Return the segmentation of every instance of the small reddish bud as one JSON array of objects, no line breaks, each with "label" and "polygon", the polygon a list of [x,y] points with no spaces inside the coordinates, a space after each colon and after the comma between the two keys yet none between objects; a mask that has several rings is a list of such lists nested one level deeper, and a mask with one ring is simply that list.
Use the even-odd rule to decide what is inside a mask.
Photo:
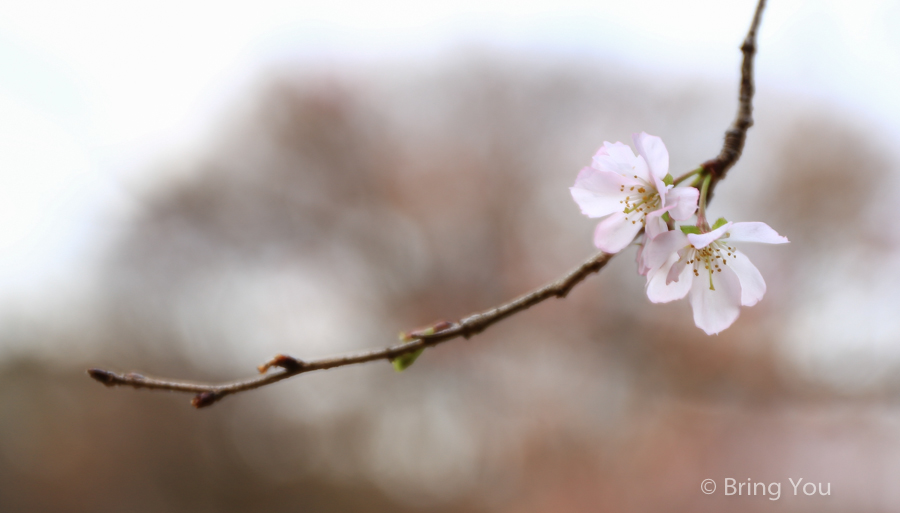
[{"label": "small reddish bud", "polygon": [[192,406],[198,409],[210,406],[223,397],[215,392],[203,392],[196,395],[191,401]]},{"label": "small reddish bud", "polygon": [[455,323],[443,320],[437,322],[434,324],[423,328],[419,328],[408,332],[401,332],[399,336],[401,341],[406,342],[431,336],[453,327]]},{"label": "small reddish bud", "polygon": [[286,370],[291,371],[300,369],[305,363],[287,355],[278,354],[271,360],[257,367],[258,371],[261,373],[265,373],[272,367],[280,367]]}]

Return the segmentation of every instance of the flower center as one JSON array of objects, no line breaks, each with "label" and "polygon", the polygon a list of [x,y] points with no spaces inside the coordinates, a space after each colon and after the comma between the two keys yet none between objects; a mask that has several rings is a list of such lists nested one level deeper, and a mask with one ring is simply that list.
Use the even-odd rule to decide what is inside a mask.
[{"label": "flower center", "polygon": [[693,265],[693,274],[698,278],[701,272],[708,274],[710,290],[715,290],[713,283],[713,276],[715,272],[722,272],[719,262],[721,259],[721,265],[727,265],[727,260],[734,257],[735,249],[721,241],[717,240],[711,243],[707,246],[701,249],[692,249],[687,263]]},{"label": "flower center", "polygon": [[619,202],[624,205],[623,211],[626,215],[626,219],[635,224],[639,222],[643,223],[647,214],[661,207],[661,200],[659,195],[655,188],[642,179],[635,175],[634,178],[644,183],[628,186],[624,185],[620,186],[620,192],[627,194],[624,199]]}]

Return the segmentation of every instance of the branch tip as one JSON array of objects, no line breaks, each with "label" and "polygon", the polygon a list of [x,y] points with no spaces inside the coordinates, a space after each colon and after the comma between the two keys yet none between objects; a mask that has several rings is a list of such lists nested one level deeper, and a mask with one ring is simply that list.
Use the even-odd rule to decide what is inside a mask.
[{"label": "branch tip", "polygon": [[91,378],[99,382],[108,387],[115,386],[120,381],[120,377],[114,373],[101,369],[95,368],[87,369],[87,372]]}]

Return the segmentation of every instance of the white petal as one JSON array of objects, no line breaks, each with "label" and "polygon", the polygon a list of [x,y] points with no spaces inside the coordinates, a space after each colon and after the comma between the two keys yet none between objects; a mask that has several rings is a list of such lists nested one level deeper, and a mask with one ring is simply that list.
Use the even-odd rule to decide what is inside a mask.
[{"label": "white petal", "polygon": [[643,184],[652,182],[646,162],[641,156],[635,156],[631,148],[620,142],[613,143],[605,142],[603,147],[593,158],[593,168],[611,171],[620,174],[637,183]]},{"label": "white petal", "polygon": [[605,193],[610,193],[619,190],[625,196],[625,192],[620,190],[624,186],[631,186],[636,184],[635,180],[623,176],[617,173],[605,170],[601,170],[591,167],[584,167],[579,173],[573,186],[591,191]]},{"label": "white petal", "polygon": [[650,239],[651,239],[662,233],[668,231],[668,227],[665,221],[662,220],[661,216],[672,208],[670,206],[662,209],[656,210],[646,215],[644,222],[645,228],[645,232]]},{"label": "white petal", "polygon": [[726,265],[721,272],[714,273],[713,282],[715,290],[711,290],[708,275],[701,270],[700,277],[694,277],[690,293],[690,299],[695,324],[709,335],[718,333],[729,327],[739,317],[741,302],[741,286],[738,278]]},{"label": "white petal", "polygon": [[643,244],[640,244],[636,253],[635,261],[638,267],[639,275],[646,276],[650,269],[644,266],[642,255],[643,251],[645,247],[644,243],[646,242],[646,236]]},{"label": "white petal", "polygon": [[635,161],[635,165],[630,176],[643,181],[660,190],[655,184],[660,182],[651,176],[648,166],[644,158],[640,156],[638,156]]},{"label": "white petal", "polygon": [[753,242],[773,244],[781,244],[790,242],[787,238],[780,235],[773,229],[766,224],[761,222],[741,222],[737,223],[733,223],[731,227],[728,231],[729,233],[728,240],[739,242]]},{"label": "white petal", "polygon": [[602,220],[595,229],[594,240],[595,246],[606,253],[616,253],[630,244],[636,236],[642,227],[641,223],[634,222],[628,218],[623,212],[617,212]]},{"label": "white petal", "polygon": [[632,171],[634,164],[626,162],[621,162],[614,159],[608,155],[598,155],[593,158],[591,167],[595,169],[614,173],[624,177],[627,176],[632,179],[632,183],[642,183],[632,178],[634,174]]},{"label": "white petal", "polygon": [[699,192],[696,188],[690,187],[678,187],[669,190],[666,196],[666,206],[672,206],[670,213],[672,219],[680,221],[687,219],[694,215],[698,207]]},{"label": "white petal", "polygon": [[634,162],[637,158],[632,149],[627,145],[621,142],[612,143],[608,142],[604,142],[604,148],[606,152],[614,161],[629,165],[629,167],[634,165]]},{"label": "white petal", "polygon": [[661,205],[666,205],[666,195],[671,187],[664,184],[664,182],[660,178],[653,176],[653,181],[652,185],[656,190],[660,197],[661,201]]},{"label": "white petal", "polygon": [[653,176],[661,180],[668,174],[669,162],[669,154],[663,142],[659,137],[650,135],[644,132],[633,134],[632,138],[639,155],[643,156]]},{"label": "white petal", "polygon": [[571,195],[581,209],[582,213],[593,218],[605,216],[625,208],[622,201],[628,193],[621,191],[622,186],[627,184],[626,179],[617,173],[586,167],[581,170],[576,180],[574,186],[570,188]]},{"label": "white petal", "polygon": [[660,234],[648,242],[643,253],[644,263],[647,268],[651,269],[655,269],[660,267],[667,262],[671,255],[676,254],[676,252],[689,244],[686,235],[679,230],[672,230]]},{"label": "white petal", "polygon": [[682,274],[684,273],[687,266],[687,262],[694,254],[693,249],[689,247],[681,250],[677,253],[678,259],[671,268],[666,278],[666,283],[667,285],[675,281],[678,281],[682,279]]},{"label": "white petal", "polygon": [[732,224],[730,222],[714,230],[706,233],[698,234],[687,234],[688,239],[693,246],[698,249],[702,249],[714,241],[722,237],[728,230]]},{"label": "white petal", "polygon": [[[656,303],[665,303],[683,298],[690,290],[694,278],[691,267],[677,263],[679,259],[678,254],[673,254],[665,264],[648,276],[647,290],[647,294],[650,301]],[[681,271],[677,278],[677,281],[670,281],[666,279],[673,269],[677,269],[680,267]]]},{"label": "white petal", "polygon": [[739,251],[735,251],[733,255],[727,258],[725,266],[729,267],[737,276],[740,282],[741,288],[741,304],[745,306],[752,306],[762,299],[766,291],[766,284],[760,272],[744,254]]}]

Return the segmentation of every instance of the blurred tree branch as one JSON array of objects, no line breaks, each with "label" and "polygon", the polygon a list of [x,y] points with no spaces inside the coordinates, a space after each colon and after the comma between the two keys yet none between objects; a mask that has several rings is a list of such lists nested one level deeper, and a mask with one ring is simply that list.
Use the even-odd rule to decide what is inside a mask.
[{"label": "blurred tree branch", "polygon": [[[155,378],[135,373],[120,374],[106,370],[94,368],[87,371],[92,378],[107,386],[125,386],[196,394],[190,403],[197,408],[209,406],[226,396],[263,387],[300,374],[378,360],[396,361],[404,357],[413,357],[426,348],[457,338],[468,338],[509,317],[553,297],[563,298],[576,286],[592,274],[599,272],[614,255],[601,252],[591,257],[579,266],[557,280],[506,303],[452,322],[441,321],[425,328],[402,334],[403,342],[386,348],[312,360],[302,360],[280,354],[259,367],[260,376],[221,384],[214,384]],[[759,0],[749,31],[741,47],[743,55],[738,113],[731,127],[726,131],[722,150],[718,156],[702,164],[702,175],[711,177],[709,188],[710,200],[714,186],[740,158],[746,138],[747,130],[753,125],[752,112],[752,101],[754,93],[753,62],[756,51],[756,37],[766,0]],[[280,367],[280,371],[266,374],[273,367]]]}]

